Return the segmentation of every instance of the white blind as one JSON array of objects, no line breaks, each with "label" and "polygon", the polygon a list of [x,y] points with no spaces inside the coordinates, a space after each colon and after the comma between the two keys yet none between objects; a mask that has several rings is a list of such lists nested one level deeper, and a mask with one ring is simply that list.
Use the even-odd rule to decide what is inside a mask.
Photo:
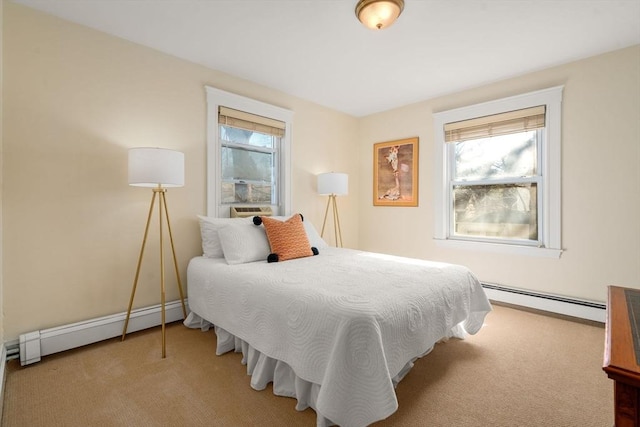
[{"label": "white blind", "polygon": [[482,138],[526,131],[545,127],[545,115],[546,107],[544,105],[518,110],[456,122],[444,124],[445,138],[445,142],[449,143]]},{"label": "white blind", "polygon": [[247,130],[254,131],[279,137],[284,137],[285,123],[281,121],[237,110],[222,106],[219,106],[219,112],[218,123],[221,125],[226,125]]}]

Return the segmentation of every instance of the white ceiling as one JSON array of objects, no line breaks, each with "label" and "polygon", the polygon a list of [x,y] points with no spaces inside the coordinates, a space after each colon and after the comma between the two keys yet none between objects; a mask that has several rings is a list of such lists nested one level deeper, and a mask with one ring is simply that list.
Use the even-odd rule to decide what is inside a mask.
[{"label": "white ceiling", "polygon": [[354,16],[355,0],[13,0],[20,3],[211,68],[222,71],[355,116],[362,116],[576,60],[640,43],[640,0],[405,0],[404,12],[392,27],[379,31],[368,30]]}]

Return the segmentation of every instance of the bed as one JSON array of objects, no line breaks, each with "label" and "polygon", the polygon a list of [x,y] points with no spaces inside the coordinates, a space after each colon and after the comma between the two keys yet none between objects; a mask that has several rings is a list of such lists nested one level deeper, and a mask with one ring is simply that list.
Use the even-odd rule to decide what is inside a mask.
[{"label": "bed", "polygon": [[[190,313],[185,322],[187,327],[214,328],[217,335],[217,355],[231,351],[242,352],[253,389],[262,390],[272,381],[274,394],[296,398],[298,411],[312,407],[317,412],[317,425],[364,426],[388,417],[399,408],[394,388],[411,368],[416,360],[429,352],[437,342],[452,337],[460,338],[479,331],[491,307],[477,278],[464,266],[391,256],[349,249],[327,247],[310,224],[305,226],[309,242],[317,247],[317,255],[270,263],[256,251],[238,262],[228,244],[215,256],[207,252],[205,240],[214,238],[203,233],[204,255],[190,260],[187,272],[187,282]],[[242,248],[235,255],[251,252],[264,231],[250,223],[238,222],[217,227],[218,237]]]}]

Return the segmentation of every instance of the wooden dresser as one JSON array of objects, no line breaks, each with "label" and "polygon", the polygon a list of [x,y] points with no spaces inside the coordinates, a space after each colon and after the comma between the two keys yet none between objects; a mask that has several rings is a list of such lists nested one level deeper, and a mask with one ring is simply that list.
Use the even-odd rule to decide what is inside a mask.
[{"label": "wooden dresser", "polygon": [[615,427],[640,427],[640,289],[633,289],[616,286],[609,286],[608,295],[605,349],[603,369],[614,383]]}]

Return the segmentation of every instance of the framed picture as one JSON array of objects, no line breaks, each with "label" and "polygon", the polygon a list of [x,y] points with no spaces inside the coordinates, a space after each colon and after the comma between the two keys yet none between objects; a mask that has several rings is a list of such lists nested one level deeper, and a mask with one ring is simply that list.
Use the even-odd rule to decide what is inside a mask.
[{"label": "framed picture", "polygon": [[374,144],[373,172],[373,206],[418,207],[418,137],[411,138]]}]

